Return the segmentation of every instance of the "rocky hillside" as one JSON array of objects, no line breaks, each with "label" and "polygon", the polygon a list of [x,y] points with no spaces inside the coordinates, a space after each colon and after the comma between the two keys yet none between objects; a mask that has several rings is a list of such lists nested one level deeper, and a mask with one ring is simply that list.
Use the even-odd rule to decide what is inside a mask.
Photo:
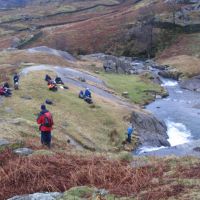
[{"label": "rocky hillside", "polygon": [[[23,48],[34,46],[39,46],[44,45],[63,50],[67,50],[73,53],[80,54],[98,52],[102,52],[113,53],[121,55],[132,55],[145,56],[148,54],[153,57],[157,51],[162,50],[173,43],[176,38],[184,33],[189,34],[195,32],[199,32],[199,9],[198,2],[188,1],[177,1],[174,6],[162,0],[155,0],[151,3],[145,0],[135,1],[128,0],[118,1],[98,1],[100,0],[88,1],[35,1],[18,10],[5,10],[0,13],[0,48],[14,47]],[[163,42],[163,37],[168,39]],[[9,3],[13,1],[5,1]]]}]

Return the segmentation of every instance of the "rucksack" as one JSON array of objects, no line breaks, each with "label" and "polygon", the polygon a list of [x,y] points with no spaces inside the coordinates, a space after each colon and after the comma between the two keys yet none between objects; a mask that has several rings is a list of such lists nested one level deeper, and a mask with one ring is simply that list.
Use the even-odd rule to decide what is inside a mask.
[{"label": "rucksack", "polygon": [[49,113],[45,113],[44,116],[44,124],[42,124],[46,127],[52,127],[53,123],[52,115]]}]

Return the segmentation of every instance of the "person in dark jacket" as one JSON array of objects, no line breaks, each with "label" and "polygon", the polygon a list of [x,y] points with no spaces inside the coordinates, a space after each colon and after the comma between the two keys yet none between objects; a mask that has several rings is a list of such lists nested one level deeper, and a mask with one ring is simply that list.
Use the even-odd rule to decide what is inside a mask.
[{"label": "person in dark jacket", "polygon": [[14,85],[19,82],[19,76],[16,72],[13,77],[13,79]]},{"label": "person in dark jacket", "polygon": [[49,82],[51,79],[51,77],[47,74],[46,73],[45,80],[45,81]]},{"label": "person in dark jacket", "polygon": [[64,84],[61,78],[57,76],[55,79],[56,84],[59,84],[64,85]]},{"label": "person in dark jacket", "polygon": [[41,111],[37,119],[37,123],[40,125],[39,129],[41,133],[41,143],[44,145],[48,146],[50,149],[51,143],[51,132],[54,124],[52,114],[47,110],[45,105],[41,105]]}]

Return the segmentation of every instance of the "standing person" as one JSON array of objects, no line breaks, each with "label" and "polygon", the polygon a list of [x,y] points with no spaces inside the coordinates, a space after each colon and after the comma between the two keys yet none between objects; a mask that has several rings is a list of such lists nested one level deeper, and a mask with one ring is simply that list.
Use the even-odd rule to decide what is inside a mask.
[{"label": "standing person", "polygon": [[18,88],[19,82],[19,76],[16,72],[13,77],[14,87],[17,91]]},{"label": "standing person", "polygon": [[40,124],[39,130],[41,131],[41,143],[44,145],[48,146],[50,149],[51,143],[51,132],[54,124],[52,114],[47,110],[45,105],[41,105],[41,111],[37,119],[37,123]]},{"label": "standing person", "polygon": [[16,72],[13,77],[14,86],[17,82],[19,82],[19,76]]},{"label": "standing person", "polygon": [[130,143],[131,143],[131,140],[134,129],[132,124],[130,124],[130,125],[127,129],[127,142]]}]

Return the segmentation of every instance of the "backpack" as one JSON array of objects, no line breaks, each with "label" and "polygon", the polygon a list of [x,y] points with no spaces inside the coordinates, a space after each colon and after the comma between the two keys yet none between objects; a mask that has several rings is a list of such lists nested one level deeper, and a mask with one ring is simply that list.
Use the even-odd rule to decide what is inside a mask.
[{"label": "backpack", "polygon": [[46,127],[52,127],[53,123],[52,115],[49,113],[45,113],[44,116],[44,124],[42,124]]}]

